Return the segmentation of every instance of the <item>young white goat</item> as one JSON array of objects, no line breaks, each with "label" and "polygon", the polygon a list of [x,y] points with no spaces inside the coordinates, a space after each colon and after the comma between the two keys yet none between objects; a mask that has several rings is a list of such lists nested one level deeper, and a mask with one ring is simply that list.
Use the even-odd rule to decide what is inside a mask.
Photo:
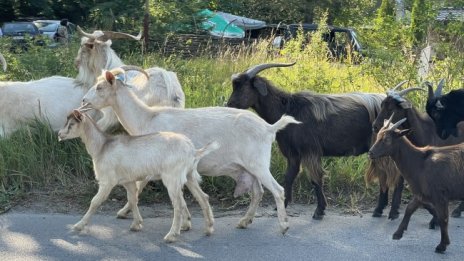
[{"label": "young white goat", "polygon": [[[192,109],[187,109],[163,107],[149,107],[143,103],[130,91],[130,87],[118,79],[119,75],[125,73],[122,69],[115,70],[103,72],[96,85],[92,87],[82,100],[90,107],[99,109],[107,106],[111,106],[125,129],[132,135],[140,135],[160,131],[173,131],[188,136],[197,147],[214,138],[222,146],[214,153],[207,156],[201,160],[198,166],[198,170],[202,175],[215,176],[226,175],[234,179],[237,184],[234,195],[235,197],[252,190],[251,204],[247,212],[238,224],[238,228],[245,228],[251,223],[263,194],[262,184],[269,189],[275,198],[281,231],[284,234],[288,229],[288,222],[284,204],[284,190],[276,181],[269,170],[272,144],[275,138],[276,132],[284,128],[291,123],[300,123],[290,116],[284,116],[272,126],[250,111],[221,107],[212,107]],[[118,214],[125,214],[130,210],[127,204]],[[140,189],[147,183],[141,184]]]},{"label": "young white goat", "polygon": [[171,229],[164,239],[167,243],[175,241],[181,230],[181,223],[183,222],[182,229],[190,229],[190,218],[182,192],[182,188],[185,183],[202,208],[206,224],[205,232],[209,236],[213,231],[213,214],[208,201],[208,197],[201,189],[198,183],[200,177],[196,169],[201,158],[219,147],[218,143],[212,142],[201,149],[196,150],[190,139],[183,135],[171,132],[161,132],[140,136],[130,136],[126,135],[110,136],[99,130],[93,120],[75,109],[68,117],[65,125],[58,133],[59,140],[65,140],[80,137],[84,143],[88,152],[92,156],[95,177],[99,185],[98,193],[94,197],[87,212],[81,220],[72,227],[80,232],[88,222],[91,216],[109,195],[113,187],[117,185],[123,185],[127,191],[128,203],[133,213],[133,222],[130,228],[135,231],[140,230],[142,226],[142,218],[137,207],[138,197],[136,181],[147,180],[161,180],[167,189],[174,209],[174,216]]},{"label": "young white goat", "polygon": [[[75,63],[79,70],[76,80],[79,83],[89,88],[95,84],[102,70],[108,70],[123,66],[124,64],[111,47],[112,42],[111,39],[129,39],[140,40],[141,35],[135,36],[123,33],[107,31],[96,31],[91,34],[84,32],[78,25],[77,30],[83,36],[81,40],[81,46],[75,59]],[[145,73],[150,76],[148,82],[140,74],[136,75],[126,75],[126,79],[130,82],[133,87],[132,89],[143,102],[150,106],[160,106],[179,107],[183,108],[185,105],[185,96],[180,83],[177,77],[176,73],[157,67],[145,69]],[[97,122],[102,129],[107,129],[118,123],[118,120],[109,107],[102,110],[106,116]],[[140,76],[143,81],[139,81]]]}]

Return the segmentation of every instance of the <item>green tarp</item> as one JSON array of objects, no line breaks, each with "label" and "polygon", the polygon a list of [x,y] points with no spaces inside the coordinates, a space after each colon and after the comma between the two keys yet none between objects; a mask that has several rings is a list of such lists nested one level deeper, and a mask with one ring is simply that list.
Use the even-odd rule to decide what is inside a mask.
[{"label": "green tarp", "polygon": [[207,18],[201,24],[201,28],[208,31],[211,35],[219,37],[234,38],[244,38],[245,34],[244,30],[230,22],[229,22],[220,15],[212,11],[206,9],[199,12],[199,16]]}]

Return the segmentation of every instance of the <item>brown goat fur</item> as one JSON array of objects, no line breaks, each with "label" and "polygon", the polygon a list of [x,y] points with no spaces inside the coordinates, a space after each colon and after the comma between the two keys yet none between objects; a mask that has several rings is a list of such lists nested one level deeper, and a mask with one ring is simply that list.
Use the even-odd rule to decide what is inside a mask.
[{"label": "brown goat fur", "polygon": [[411,130],[397,130],[398,126],[407,119],[404,119],[392,126],[389,120],[379,131],[376,141],[369,151],[369,156],[372,160],[381,157],[390,156],[395,162],[405,180],[407,181],[414,196],[413,200],[408,204],[402,221],[397,230],[393,235],[393,239],[400,239],[407,228],[411,215],[416,211],[419,206],[424,205],[428,206],[434,212],[441,230],[441,240],[435,251],[441,253],[445,251],[450,242],[448,232],[448,221],[449,217],[448,208],[448,204],[450,200],[464,200],[464,144],[460,144],[441,147],[425,146],[427,147],[417,147],[405,137]]},{"label": "brown goat fur", "polygon": [[[376,133],[383,125],[384,121],[388,119],[391,115],[394,115],[392,119],[394,122],[404,118],[408,119],[400,127],[404,129],[408,129],[412,130],[408,133],[407,137],[415,146],[425,146],[429,145],[436,146],[443,146],[452,145],[464,142],[464,123],[458,125],[458,137],[450,136],[446,139],[441,139],[435,131],[430,131],[436,129],[435,124],[431,118],[425,113],[417,111],[408,100],[404,98],[395,91],[388,91],[387,96],[382,102],[380,111],[376,119],[373,124],[373,129]],[[401,195],[401,191],[397,191],[397,187],[401,188],[404,185],[397,182],[404,182],[399,176],[401,172],[397,171],[397,172],[388,173],[388,181],[392,181],[396,182],[392,184],[387,182],[389,188],[395,187],[394,197],[400,200],[393,200],[389,217],[394,215],[398,212]],[[452,213],[452,217],[459,217],[464,207],[464,203],[461,203]],[[382,213],[383,207],[382,201],[384,196],[381,191],[379,198],[379,202],[374,214],[378,212]],[[432,220],[430,227],[435,228]],[[384,178],[379,178],[380,184]],[[382,172],[375,172],[375,174],[382,174]],[[406,92],[412,88],[402,91]],[[390,174],[397,173],[397,176]]]}]

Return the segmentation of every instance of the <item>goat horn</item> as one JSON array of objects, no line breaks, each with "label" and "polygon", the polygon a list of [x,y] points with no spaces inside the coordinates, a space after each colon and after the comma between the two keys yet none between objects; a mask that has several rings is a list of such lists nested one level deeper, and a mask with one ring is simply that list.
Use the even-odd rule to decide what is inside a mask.
[{"label": "goat horn", "polygon": [[137,36],[135,36],[125,33],[109,31],[103,31],[103,36],[98,37],[98,40],[105,41],[109,39],[132,39],[138,41],[142,38],[142,32],[141,30]]},{"label": "goat horn", "polygon": [[121,66],[121,70],[122,69],[125,71],[132,71],[130,70],[138,71],[144,74],[147,78],[148,79],[150,78],[147,72],[143,69],[137,66],[129,65],[123,65],[125,66]]},{"label": "goat horn", "polygon": [[433,85],[429,82],[427,81],[423,83],[427,86],[428,90],[428,98],[429,100],[435,97],[434,94],[433,89]]},{"label": "goat horn", "polygon": [[95,35],[95,33],[91,34],[84,31],[83,31],[81,27],[77,25],[76,30],[77,30],[79,34],[88,38],[94,40],[101,36],[99,33],[99,35]]},{"label": "goat horn", "polygon": [[393,131],[394,130],[396,129],[408,119],[406,118],[404,118],[400,120],[393,125],[389,130]]},{"label": "goat horn", "polygon": [[6,71],[7,67],[7,64],[5,59],[3,55],[0,53],[0,61],[2,64],[3,71]]},{"label": "goat horn", "polygon": [[393,118],[395,113],[393,112],[389,119],[387,120],[389,121],[384,122],[384,127],[388,127],[392,121]]},{"label": "goat horn", "polygon": [[401,82],[395,86],[392,90],[393,91],[394,91],[409,81],[407,80],[405,80]]},{"label": "goat horn", "polygon": [[287,67],[292,66],[297,63],[295,62],[291,63],[287,63],[289,64],[281,63],[274,63],[260,64],[250,68],[244,73],[247,74],[249,78],[253,78],[254,77],[260,72],[266,69],[274,67]]},{"label": "goat horn", "polygon": [[419,87],[410,87],[410,88],[403,90],[399,92],[398,91],[398,95],[402,97],[403,96],[409,93],[410,92],[418,90],[425,91],[425,90]]},{"label": "goat horn", "polygon": [[435,96],[436,97],[441,96],[443,85],[444,87],[444,81],[445,83],[444,79],[441,79],[438,84],[437,87],[437,88],[434,94]]}]

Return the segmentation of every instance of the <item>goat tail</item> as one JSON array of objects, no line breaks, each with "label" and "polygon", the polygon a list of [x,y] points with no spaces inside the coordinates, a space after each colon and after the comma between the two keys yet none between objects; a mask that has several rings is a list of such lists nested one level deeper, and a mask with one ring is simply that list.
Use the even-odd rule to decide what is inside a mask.
[{"label": "goat tail", "polygon": [[303,122],[297,121],[294,117],[287,115],[283,115],[277,122],[270,126],[269,130],[273,133],[275,134],[276,133],[280,130],[285,128],[288,124],[300,124]]},{"label": "goat tail", "polygon": [[194,162],[193,167],[191,173],[191,177],[199,182],[201,182],[201,177],[198,172],[197,169],[198,164],[201,159],[202,158],[207,155],[213,151],[218,149],[220,146],[218,142],[214,141],[209,143],[203,147],[197,150],[196,151],[194,157]]},{"label": "goat tail", "polygon": [[216,141],[212,141],[203,147],[197,150],[196,149],[195,157],[195,161],[197,162],[203,157],[207,155],[211,152],[218,149],[220,146],[218,142]]}]

